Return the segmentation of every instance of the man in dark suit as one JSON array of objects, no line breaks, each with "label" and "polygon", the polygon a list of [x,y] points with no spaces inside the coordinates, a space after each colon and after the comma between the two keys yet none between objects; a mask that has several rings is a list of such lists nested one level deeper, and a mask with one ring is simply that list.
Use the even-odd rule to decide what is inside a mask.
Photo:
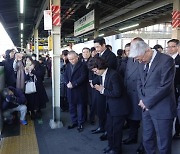
[{"label": "man in dark suit", "polygon": [[[177,39],[172,39],[168,41],[167,44],[168,45],[167,50],[169,55],[173,58],[175,62],[175,66],[176,70],[174,82],[175,92],[176,102],[178,105],[178,101],[180,86],[180,55],[178,53],[179,44],[179,40]],[[177,116],[175,126],[175,133],[174,138],[179,138],[180,140],[180,126],[179,121]]]},{"label": "man in dark suit", "polygon": [[[178,102],[177,113],[179,121],[180,124],[180,86],[178,89],[179,99],[178,97]],[[180,56],[180,43],[179,41],[178,48],[178,53]]]},{"label": "man in dark suit", "polygon": [[[111,51],[107,48],[106,47],[106,43],[104,38],[102,37],[98,37],[94,39],[94,47],[95,47],[97,52],[99,53],[94,57],[100,57],[106,61],[108,66],[108,68],[115,69],[116,69],[117,65],[117,62],[116,55]],[[97,113],[99,120],[99,127],[97,129],[93,130],[92,131],[93,134],[100,133],[104,132],[105,128],[106,119],[105,102],[105,96],[101,95],[99,92],[94,92],[95,94],[95,99],[97,106]],[[106,138],[106,134],[105,134],[99,139],[104,140]],[[93,80],[92,82],[94,84],[95,84]]]},{"label": "man in dark suit", "polygon": [[[88,78],[86,82],[87,86],[87,88],[83,90],[87,90],[86,93],[86,99],[84,107],[85,117],[85,121],[87,120],[88,116],[88,104],[89,106],[90,113],[89,116],[89,120],[90,124],[94,124],[95,116],[96,115],[92,116],[91,116],[92,114],[91,113],[93,112],[91,107],[92,105],[91,101],[92,103],[91,97],[92,99],[92,89],[89,82],[89,77],[91,73],[91,71],[88,71]],[[85,47],[82,49],[82,59],[81,59],[83,63],[87,66],[89,60],[91,56],[91,53],[89,48]]]},{"label": "man in dark suit", "polygon": [[83,131],[84,115],[84,101],[87,100],[83,97],[87,96],[85,94],[86,91],[83,89],[86,89],[87,73],[87,68],[85,65],[85,64],[78,60],[78,55],[73,51],[72,51],[68,53],[68,59],[70,63],[67,64],[67,67],[65,71],[64,78],[65,82],[67,86],[67,96],[69,104],[69,110],[72,122],[72,125],[68,126],[68,129],[70,129],[74,128],[78,126],[78,130],[79,132]]},{"label": "man in dark suit", "polygon": [[137,143],[138,135],[138,129],[140,125],[140,121],[142,117],[142,114],[141,109],[138,105],[139,100],[138,95],[137,86],[138,68],[138,62],[136,61],[132,58],[128,58],[127,64],[125,72],[125,76],[124,81],[126,91],[129,99],[128,100],[131,106],[131,111],[128,117],[128,124],[130,129],[129,130],[129,135],[127,139],[123,140],[123,144],[130,144]]},{"label": "man in dark suit", "polygon": [[155,138],[157,137],[157,143],[158,149],[160,154],[171,154],[172,132],[173,124],[173,120],[176,115],[176,106],[174,94],[174,82],[173,82],[175,74],[175,69],[174,60],[169,56],[156,51],[151,49],[145,42],[136,39],[131,42],[131,48],[129,57],[135,58],[140,62],[138,68],[139,73],[137,83],[138,94],[140,100],[138,105],[142,108],[143,112],[142,116],[143,126],[143,143],[145,150],[147,154],[156,154],[156,142]]},{"label": "man in dark suit", "polygon": [[90,69],[96,74],[99,76],[99,82],[102,84],[95,84],[94,87],[99,93],[105,96],[107,120],[106,124],[106,128],[108,137],[108,147],[104,149],[104,153],[109,154],[121,154],[122,131],[122,130],[126,115],[129,113],[129,107],[127,103],[126,96],[123,89],[123,82],[121,78],[115,70],[108,68],[107,63],[103,59],[99,57],[95,57],[95,58],[90,59],[89,66],[88,64],[89,68]]}]

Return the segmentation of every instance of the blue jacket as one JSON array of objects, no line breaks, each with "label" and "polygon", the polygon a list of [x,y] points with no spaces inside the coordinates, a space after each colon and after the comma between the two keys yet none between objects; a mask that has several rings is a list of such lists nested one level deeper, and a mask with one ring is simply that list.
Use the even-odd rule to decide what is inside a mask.
[{"label": "blue jacket", "polygon": [[[11,101],[13,99],[10,99],[10,102],[9,100],[8,102],[6,98],[3,100],[2,105],[2,110],[5,110],[17,107],[18,106],[26,103],[26,99],[24,94],[21,89],[19,89],[12,87],[7,87],[14,93],[13,98],[16,98],[14,99],[13,100],[13,101]],[[10,97],[12,97],[11,95]]]}]

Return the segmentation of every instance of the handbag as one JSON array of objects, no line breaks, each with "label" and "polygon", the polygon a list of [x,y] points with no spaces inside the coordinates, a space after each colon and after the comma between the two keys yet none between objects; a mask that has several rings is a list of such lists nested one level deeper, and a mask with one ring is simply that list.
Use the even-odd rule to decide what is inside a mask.
[{"label": "handbag", "polygon": [[35,84],[36,78],[34,75],[34,81],[30,80],[29,82],[28,80],[25,86],[25,94],[29,94],[37,92],[36,91],[36,85]]}]

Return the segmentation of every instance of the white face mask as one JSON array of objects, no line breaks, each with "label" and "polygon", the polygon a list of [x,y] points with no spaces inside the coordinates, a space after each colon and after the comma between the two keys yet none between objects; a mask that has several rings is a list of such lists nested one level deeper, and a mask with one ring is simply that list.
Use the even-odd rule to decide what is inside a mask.
[{"label": "white face mask", "polygon": [[35,60],[36,60],[36,57],[33,56],[32,59]]},{"label": "white face mask", "polygon": [[30,66],[32,63],[30,60],[26,60],[26,66]]}]

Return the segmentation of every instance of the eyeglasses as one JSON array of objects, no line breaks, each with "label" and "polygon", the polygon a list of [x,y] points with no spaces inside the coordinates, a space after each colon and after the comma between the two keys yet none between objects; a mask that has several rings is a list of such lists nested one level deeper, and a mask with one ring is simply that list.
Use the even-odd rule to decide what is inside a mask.
[{"label": "eyeglasses", "polygon": [[96,68],[94,68],[91,70],[95,73],[99,70]]}]

